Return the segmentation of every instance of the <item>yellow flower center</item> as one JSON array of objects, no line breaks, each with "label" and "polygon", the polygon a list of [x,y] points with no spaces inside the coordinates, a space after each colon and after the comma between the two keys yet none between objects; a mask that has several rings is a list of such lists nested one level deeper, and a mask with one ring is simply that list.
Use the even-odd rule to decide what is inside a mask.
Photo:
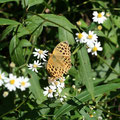
[{"label": "yellow flower center", "polygon": [[93,115],[90,115],[90,117],[93,117]]},{"label": "yellow flower center", "polygon": [[12,84],[12,86],[15,82],[14,78],[13,80],[10,80],[10,84]]},{"label": "yellow flower center", "polygon": [[37,68],[37,65],[35,64],[32,66],[35,68]]},{"label": "yellow flower center", "polygon": [[102,14],[100,12],[97,17],[100,18],[102,17]]},{"label": "yellow flower center", "polygon": [[49,89],[48,92],[51,93],[52,93],[52,89]]},{"label": "yellow flower center", "polygon": [[43,50],[41,50],[40,49],[39,54],[43,54]]},{"label": "yellow flower center", "polygon": [[92,39],[94,37],[92,35],[88,35],[88,39]]},{"label": "yellow flower center", "polygon": [[92,50],[93,52],[97,51],[97,47],[95,46]]},{"label": "yellow flower center", "polygon": [[102,26],[100,24],[98,27],[98,30],[101,30],[102,28]]},{"label": "yellow flower center", "polygon": [[82,33],[79,33],[78,36],[79,40],[80,39],[83,37]]},{"label": "yellow flower center", "polygon": [[1,81],[2,77],[0,74],[0,79]]},{"label": "yellow flower center", "polygon": [[55,81],[55,85],[58,85],[58,83],[59,82]]},{"label": "yellow flower center", "polygon": [[21,86],[25,86],[25,82],[23,80],[21,83]]},{"label": "yellow flower center", "polygon": [[65,81],[62,79],[61,78],[60,83],[63,83]]}]

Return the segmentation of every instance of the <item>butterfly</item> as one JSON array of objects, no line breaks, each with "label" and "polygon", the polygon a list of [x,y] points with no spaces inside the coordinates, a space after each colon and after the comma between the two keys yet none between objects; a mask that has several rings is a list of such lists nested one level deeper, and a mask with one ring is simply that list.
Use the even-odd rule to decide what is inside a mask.
[{"label": "butterfly", "polygon": [[54,49],[52,54],[50,56],[48,60],[47,66],[47,70],[50,75],[49,81],[51,82],[60,78],[63,77],[64,73],[65,75],[71,67],[71,54],[69,44],[66,42],[60,42]]}]

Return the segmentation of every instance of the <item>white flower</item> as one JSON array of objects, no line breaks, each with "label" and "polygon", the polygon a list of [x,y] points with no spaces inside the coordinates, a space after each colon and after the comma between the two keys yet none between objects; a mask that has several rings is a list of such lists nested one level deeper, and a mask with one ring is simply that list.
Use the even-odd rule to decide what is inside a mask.
[{"label": "white flower", "polygon": [[61,103],[62,102],[67,98],[64,94],[64,96],[60,98]]},{"label": "white flower", "polygon": [[62,103],[64,100],[64,98],[61,97],[60,100]]},{"label": "white flower", "polygon": [[96,42],[96,43],[88,45],[89,49],[88,47],[88,53],[90,53],[91,51],[92,55],[96,55],[97,57],[97,51],[102,51],[102,47],[99,46],[101,45],[100,42]]},{"label": "white flower", "polygon": [[36,71],[34,72],[38,73],[37,68],[43,67],[41,66],[41,62],[40,64],[38,59],[37,61],[34,61],[34,64],[29,64],[28,67],[30,69],[33,71]]},{"label": "white flower", "polygon": [[0,71],[0,86],[2,86],[4,82],[2,81],[6,78],[4,73],[2,73],[1,69]]},{"label": "white flower", "polygon": [[43,50],[45,51],[35,48],[35,51],[37,52],[33,52],[34,56],[37,56],[37,59],[41,58],[42,59],[44,60],[42,61],[46,61],[46,58],[47,54],[45,54],[49,52],[47,50]]},{"label": "white flower", "polygon": [[98,120],[102,120],[102,117],[100,116],[99,115]]},{"label": "white flower", "polygon": [[87,36],[87,45],[89,45],[89,44],[97,42],[98,37],[95,33],[94,35],[94,31],[89,31],[89,32]]},{"label": "white flower", "polygon": [[19,79],[15,76],[13,74],[9,74],[9,78],[7,78],[4,80],[6,84],[5,85],[6,88],[10,91],[16,91],[16,88],[19,88],[20,82],[19,84]]},{"label": "white flower", "polygon": [[51,85],[48,87],[43,88],[46,90],[43,92],[44,96],[46,96],[46,95],[50,98],[54,97],[53,96],[53,93],[56,92],[56,87],[52,85]]},{"label": "white flower", "polygon": [[25,79],[22,75],[22,77],[19,77],[20,87],[21,91],[25,91],[25,89],[29,87],[30,85],[31,87],[31,85],[28,78],[26,76]]},{"label": "white flower", "polygon": [[92,18],[94,22],[98,22],[98,24],[99,24],[103,23],[106,19],[105,15],[104,17],[105,13],[103,12],[99,13],[96,11],[94,11],[93,14],[94,17]]},{"label": "white flower", "polygon": [[60,87],[60,82],[59,81],[55,81],[50,84],[54,85],[56,88],[56,89]]},{"label": "white flower", "polygon": [[3,94],[3,96],[4,98],[8,96],[9,92],[8,91],[4,91]]},{"label": "white flower", "polygon": [[86,40],[87,34],[84,32],[80,33],[76,33],[77,37],[75,38],[76,42],[85,43],[87,42],[87,38]]},{"label": "white flower", "polygon": [[60,87],[63,88],[65,87],[65,82],[64,84],[65,78],[66,77],[63,77],[59,79],[60,83]]}]

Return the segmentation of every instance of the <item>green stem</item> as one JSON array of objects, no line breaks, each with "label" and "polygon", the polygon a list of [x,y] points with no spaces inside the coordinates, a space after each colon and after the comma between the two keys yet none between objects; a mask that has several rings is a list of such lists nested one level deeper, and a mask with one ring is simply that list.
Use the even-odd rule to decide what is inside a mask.
[{"label": "green stem", "polygon": [[28,99],[31,94],[32,93],[30,93],[25,100],[20,103],[17,107],[7,112],[0,116],[0,118],[4,117],[5,116],[11,112],[13,111],[17,111]]},{"label": "green stem", "polygon": [[113,71],[115,71],[113,72],[119,76],[120,76],[120,73],[119,73],[112,67],[99,55],[96,56],[102,61]]}]

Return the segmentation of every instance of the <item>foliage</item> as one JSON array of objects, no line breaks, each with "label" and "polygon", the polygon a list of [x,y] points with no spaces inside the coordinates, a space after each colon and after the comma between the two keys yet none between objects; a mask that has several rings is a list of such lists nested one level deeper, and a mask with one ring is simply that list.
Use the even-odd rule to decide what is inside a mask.
[{"label": "foliage", "polygon": [[[9,91],[9,95],[5,97],[3,95],[4,92],[8,90],[4,85],[0,86],[0,119],[6,120],[7,119],[22,119],[27,120],[36,119],[55,119],[59,120],[63,119],[78,120],[101,120],[101,118],[107,120],[116,120],[120,119],[120,89],[120,67],[119,63],[120,57],[120,44],[119,40],[120,36],[119,30],[120,32],[120,18],[119,14],[120,6],[119,1],[115,0],[110,1],[106,0],[86,0],[82,1],[60,0],[61,1],[53,0],[46,1],[42,0],[0,0],[0,16],[1,14],[0,23],[1,32],[0,35],[0,68],[5,74],[7,76],[11,73],[17,76],[17,77],[21,76],[28,77],[31,85],[29,88],[24,91],[18,89],[15,91]],[[67,96],[66,100],[61,102],[59,98],[49,98],[43,95],[44,88],[48,86],[48,79],[49,75],[44,64],[42,68],[39,68],[38,73],[36,73],[28,68],[28,63],[33,63],[36,59],[33,55],[35,48],[48,51],[51,53],[57,44],[62,41],[68,41],[71,49],[71,60],[72,66],[71,68],[65,77],[65,87],[61,94]],[[84,32],[83,31],[87,32],[92,31],[97,35],[103,49],[103,51],[98,53],[97,57],[88,53],[88,50],[85,44],[81,44],[75,41],[76,33]],[[101,24],[102,28],[101,30],[97,29],[99,24],[95,23],[92,19],[92,15],[93,11],[103,12],[108,13],[107,18],[103,24]],[[80,21],[80,25],[75,22]],[[12,62],[15,66],[10,66]],[[47,60],[50,59],[48,55]],[[42,64],[45,62],[41,60]]]}]

